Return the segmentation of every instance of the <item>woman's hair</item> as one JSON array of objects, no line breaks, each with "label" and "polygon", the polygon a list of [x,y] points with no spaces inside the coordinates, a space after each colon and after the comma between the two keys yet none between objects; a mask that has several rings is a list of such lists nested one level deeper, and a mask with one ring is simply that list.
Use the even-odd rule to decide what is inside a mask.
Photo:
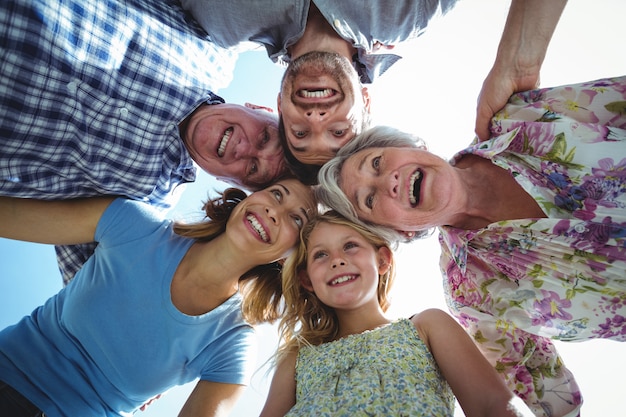
[{"label": "woman's hair", "polygon": [[[249,270],[239,278],[239,289],[242,296],[242,314],[248,323],[255,324],[265,322],[272,322],[278,319],[280,315],[280,305],[282,290],[280,275],[282,270],[280,262],[273,262],[269,264],[259,265]],[[203,207],[207,220],[188,224],[174,223],[174,232],[178,235],[195,239],[199,241],[209,241],[225,232],[227,223],[234,208],[248,196],[245,192],[236,188],[227,188],[219,196],[206,202]]]},{"label": "woman's hair", "polygon": [[386,147],[426,149],[425,142],[418,137],[388,126],[377,126],[366,131],[357,136],[341,148],[333,159],[323,165],[318,174],[319,185],[315,190],[317,201],[321,204],[335,210],[351,221],[368,229],[373,233],[381,236],[391,242],[405,241],[424,237],[430,234],[429,229],[415,233],[414,237],[408,239],[396,230],[390,227],[359,219],[355,208],[341,188],[341,172],[344,164],[349,157],[365,149]]},{"label": "woman's hair", "polygon": [[[340,215],[337,211],[330,210],[323,214],[319,214],[302,229],[300,236],[300,242],[296,250],[288,257],[284,267],[282,276],[284,311],[279,327],[283,343],[278,353],[279,357],[290,352],[296,351],[303,345],[317,345],[334,340],[338,333],[338,320],[334,309],[322,303],[315,294],[304,288],[300,281],[300,275],[307,267],[307,252],[310,236],[313,231],[319,224],[324,223],[350,227],[359,233],[375,248],[387,247],[391,251],[389,243],[382,237]],[[378,290],[378,301],[383,311],[389,309],[389,293],[395,277],[394,262],[391,258],[389,270],[384,275],[379,275]]]}]

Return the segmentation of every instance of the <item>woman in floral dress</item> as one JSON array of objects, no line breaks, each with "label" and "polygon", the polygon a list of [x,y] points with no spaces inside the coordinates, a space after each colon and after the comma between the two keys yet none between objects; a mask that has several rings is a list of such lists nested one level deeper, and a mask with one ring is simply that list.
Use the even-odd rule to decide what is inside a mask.
[{"label": "woman in floral dress", "polygon": [[515,94],[492,121],[492,139],[476,143],[455,155],[449,163],[427,152],[412,136],[389,128],[374,128],[341,150],[320,172],[321,201],[348,216],[358,217],[368,225],[382,225],[388,232],[409,237],[423,234],[428,228],[439,227],[445,292],[448,306],[495,368],[539,416],[577,415],[582,399],[575,380],[558,355],[551,340],[579,341],[598,337],[626,341],[626,113],[626,76]]}]

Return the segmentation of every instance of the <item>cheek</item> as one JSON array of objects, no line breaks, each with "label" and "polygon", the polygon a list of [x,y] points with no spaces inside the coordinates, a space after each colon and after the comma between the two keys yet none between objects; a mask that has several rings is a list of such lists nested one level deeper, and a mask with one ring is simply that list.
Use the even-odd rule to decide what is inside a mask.
[{"label": "cheek", "polygon": [[299,231],[294,227],[284,231],[280,239],[281,243],[282,243],[281,248],[285,248],[281,251],[283,257],[288,256],[294,250],[299,238]]}]

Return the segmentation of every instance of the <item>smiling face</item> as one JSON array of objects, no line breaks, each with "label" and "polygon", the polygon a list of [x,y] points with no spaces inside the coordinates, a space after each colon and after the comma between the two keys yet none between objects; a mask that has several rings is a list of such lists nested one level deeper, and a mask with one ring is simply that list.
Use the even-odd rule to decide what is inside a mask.
[{"label": "smiling face", "polygon": [[286,257],[294,248],[299,237],[300,230],[316,212],[316,205],[311,188],[293,179],[280,181],[265,189],[251,194],[235,207],[228,221],[226,231],[238,247],[240,252],[249,254],[253,257],[258,258],[258,264],[266,264]]},{"label": "smiling face", "polygon": [[391,252],[387,247],[383,246],[377,249],[361,234],[352,227],[324,222],[319,222],[309,236],[306,253],[307,257],[306,273],[302,280],[302,285],[317,296],[323,303],[335,309],[350,310],[367,305],[378,307],[378,288],[379,274],[385,274],[390,266]]},{"label": "smiling face", "polygon": [[185,144],[192,158],[203,170],[220,179],[235,185],[258,190],[283,175],[285,168],[282,149],[278,136],[278,122],[276,116],[269,112],[233,104],[202,105],[191,116],[181,132]]},{"label": "smiling face", "polygon": [[290,63],[284,75],[278,100],[278,109],[284,123],[287,142],[290,151],[296,159],[305,164],[320,165],[332,158],[340,148],[362,130],[369,108],[369,96],[366,89],[361,87],[355,70],[346,58],[338,54],[316,51],[302,55]]},{"label": "smiling face", "polygon": [[365,149],[349,157],[342,167],[340,178],[341,188],[353,205],[359,218],[399,230],[412,231],[423,230],[437,226],[449,224],[450,216],[456,214],[464,194],[455,169],[443,159],[425,150],[414,148],[400,148],[387,147]]}]

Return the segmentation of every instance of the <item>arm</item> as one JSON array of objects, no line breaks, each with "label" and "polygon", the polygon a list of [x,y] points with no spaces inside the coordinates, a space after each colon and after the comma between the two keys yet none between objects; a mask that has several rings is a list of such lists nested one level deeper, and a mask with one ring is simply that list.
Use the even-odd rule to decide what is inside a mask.
[{"label": "arm", "polygon": [[11,239],[52,244],[73,244],[84,243],[93,241],[98,222],[104,211],[113,199],[109,198],[96,198],[56,201],[49,201],[4,197],[0,197],[0,236]]},{"label": "arm", "polygon": [[200,380],[188,398],[180,412],[178,417],[225,417],[229,415],[236,402],[245,390],[245,386],[234,384],[219,383],[202,380]]},{"label": "arm", "polygon": [[295,368],[297,356],[297,352],[293,352],[288,354],[280,360],[275,371],[271,384],[267,400],[261,413],[261,417],[283,416],[296,404],[296,391]]},{"label": "arm", "polygon": [[516,92],[530,90],[538,87],[540,71],[548,46],[567,0],[512,0],[509,12],[501,40],[498,49],[494,65],[484,81],[478,100],[475,131],[481,141],[489,139],[489,125],[491,117],[504,106],[512,94]]},{"label": "arm", "polygon": [[462,328],[452,317],[440,310],[429,309],[413,317],[413,322],[422,338],[433,355],[436,362],[467,417],[476,416],[505,416],[514,417],[522,415],[511,404],[515,397]]}]

